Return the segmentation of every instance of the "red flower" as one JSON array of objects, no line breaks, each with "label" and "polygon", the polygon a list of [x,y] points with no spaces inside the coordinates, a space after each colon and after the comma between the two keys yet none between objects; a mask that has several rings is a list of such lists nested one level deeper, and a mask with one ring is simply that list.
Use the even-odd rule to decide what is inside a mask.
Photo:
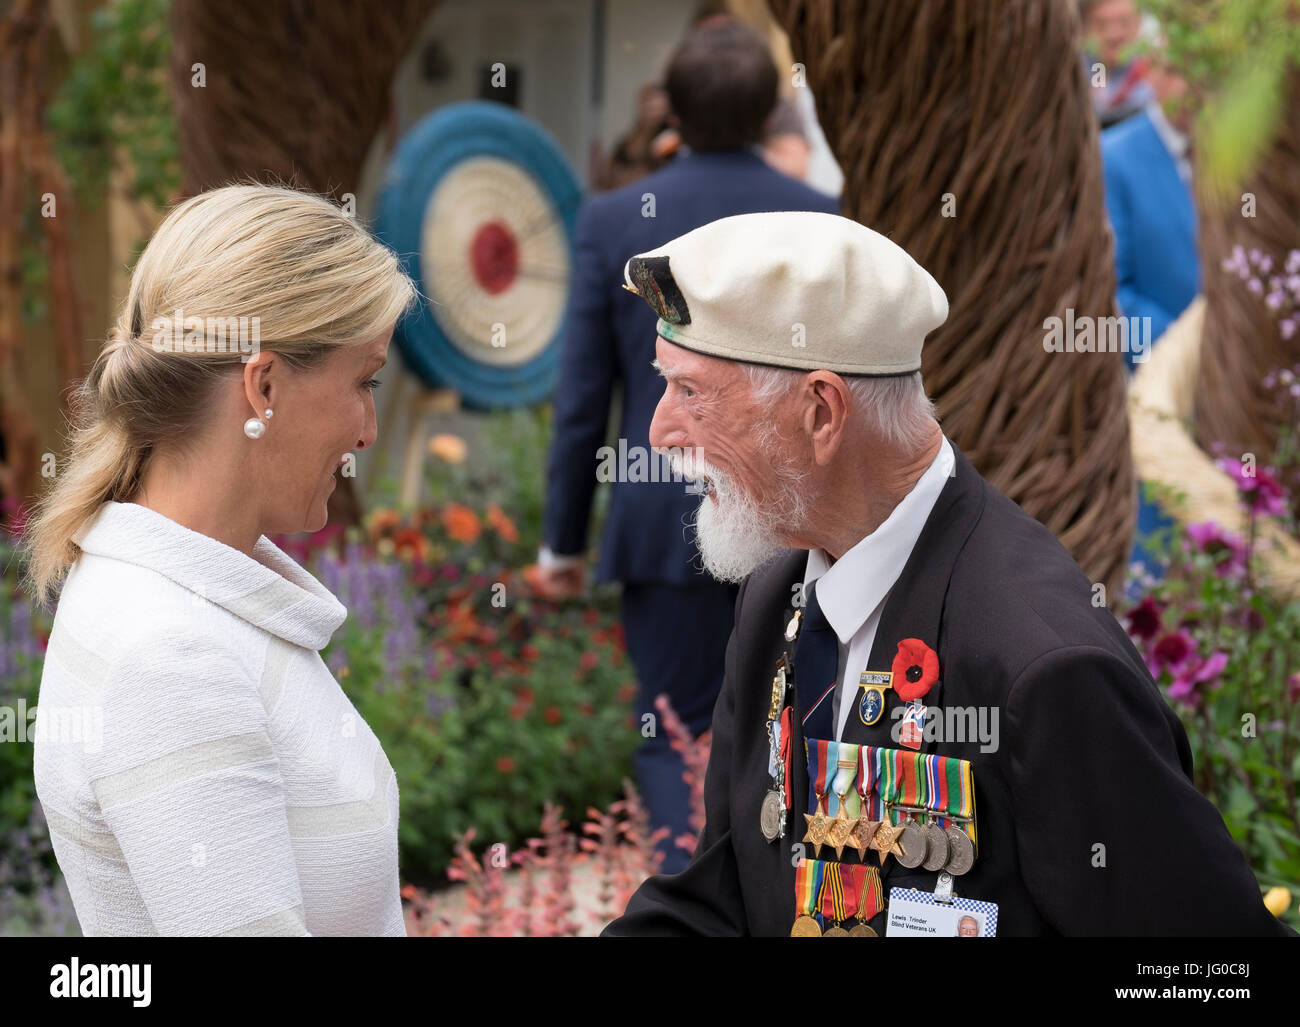
[{"label": "red flower", "polygon": [[498,771],[504,774],[513,772],[515,768],[515,761],[510,757],[506,756],[502,756],[497,759],[496,764]]},{"label": "red flower", "polygon": [[539,655],[539,650],[534,646],[530,644],[523,644],[520,649],[520,656],[525,660],[530,662],[536,660]]},{"label": "red flower", "polygon": [[920,639],[910,638],[898,642],[897,653],[892,664],[892,685],[901,700],[909,701],[923,697],[938,680],[940,668],[937,654]]},{"label": "red flower", "polygon": [[593,653],[589,652],[584,652],[580,658],[580,666],[582,670],[587,671],[591,670],[597,666],[598,662],[597,656]]},{"label": "red flower", "polygon": [[544,713],[544,717],[547,723],[553,726],[559,724],[562,719],[562,714],[560,709],[556,706],[552,705],[547,707]]},{"label": "red flower", "polygon": [[1129,622],[1129,632],[1132,636],[1144,640],[1150,640],[1160,631],[1162,626],[1160,606],[1149,597],[1145,597],[1139,604],[1129,611],[1127,618]]}]

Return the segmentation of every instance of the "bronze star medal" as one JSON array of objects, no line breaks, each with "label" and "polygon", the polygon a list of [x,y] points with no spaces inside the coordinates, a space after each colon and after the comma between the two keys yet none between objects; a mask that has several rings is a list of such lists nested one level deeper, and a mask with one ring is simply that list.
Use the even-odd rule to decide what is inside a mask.
[{"label": "bronze star medal", "polygon": [[853,826],[848,843],[858,850],[860,858],[865,858],[865,851],[872,846],[872,840],[881,822],[869,820],[865,817],[859,817]]},{"label": "bronze star medal", "polygon": [[807,832],[801,841],[814,845],[814,858],[819,858],[820,847],[827,843],[827,836],[833,819],[822,812],[824,796],[819,796],[817,808],[814,814],[804,814],[807,824]]},{"label": "bronze star medal", "polygon": [[897,857],[902,854],[902,849],[899,843],[903,828],[892,825],[887,819],[880,823],[871,842],[871,847],[879,852],[881,869],[883,870],[886,860],[891,853]]},{"label": "bronze star medal", "polygon": [[844,803],[841,801],[836,817],[830,820],[827,836],[827,844],[835,849],[837,858],[841,860],[844,847],[850,843],[853,830],[857,823],[856,819],[847,817]]}]

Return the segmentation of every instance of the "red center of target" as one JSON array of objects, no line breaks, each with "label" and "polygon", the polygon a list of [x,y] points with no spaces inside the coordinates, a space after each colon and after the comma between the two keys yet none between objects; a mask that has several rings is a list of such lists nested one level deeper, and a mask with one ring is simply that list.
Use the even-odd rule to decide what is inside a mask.
[{"label": "red center of target", "polygon": [[499,221],[492,221],[481,226],[475,233],[470,245],[469,257],[472,271],[477,282],[482,289],[491,294],[497,294],[508,288],[517,278],[519,267],[519,247],[514,235],[506,225]]}]

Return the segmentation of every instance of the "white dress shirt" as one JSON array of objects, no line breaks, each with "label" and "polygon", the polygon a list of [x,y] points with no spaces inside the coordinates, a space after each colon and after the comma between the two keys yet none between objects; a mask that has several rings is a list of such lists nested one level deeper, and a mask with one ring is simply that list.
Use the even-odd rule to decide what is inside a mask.
[{"label": "white dress shirt", "polygon": [[834,709],[837,741],[841,738],[859,686],[859,675],[865,669],[888,671],[889,667],[867,667],[879,620],[886,600],[905,565],[939,495],[955,467],[955,458],[950,442],[944,437],[938,454],[911,491],[899,503],[885,521],[833,563],[822,548],[809,551],[803,586],[818,582],[816,593],[822,610],[839,641],[840,667]]}]

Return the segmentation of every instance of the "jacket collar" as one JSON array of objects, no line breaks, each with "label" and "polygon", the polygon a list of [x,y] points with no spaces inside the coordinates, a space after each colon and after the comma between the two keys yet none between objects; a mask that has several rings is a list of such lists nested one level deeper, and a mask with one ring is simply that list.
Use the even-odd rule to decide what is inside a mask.
[{"label": "jacket collar", "polygon": [[[945,665],[942,647],[943,612],[955,563],[980,518],[987,500],[983,479],[954,443],[955,465],[883,609],[871,649],[868,670],[890,670],[900,641],[906,638],[920,639],[940,656],[939,679],[926,696],[927,705],[940,705]],[[844,740],[853,743],[862,725],[858,717],[851,714],[846,721]],[[863,668],[851,668],[852,674]]]},{"label": "jacket collar", "polygon": [[261,629],[301,647],[318,650],[325,646],[346,617],[347,609],[312,576],[263,535],[255,542],[254,558],[138,504],[107,501],[75,540],[83,552],[149,568]]}]

